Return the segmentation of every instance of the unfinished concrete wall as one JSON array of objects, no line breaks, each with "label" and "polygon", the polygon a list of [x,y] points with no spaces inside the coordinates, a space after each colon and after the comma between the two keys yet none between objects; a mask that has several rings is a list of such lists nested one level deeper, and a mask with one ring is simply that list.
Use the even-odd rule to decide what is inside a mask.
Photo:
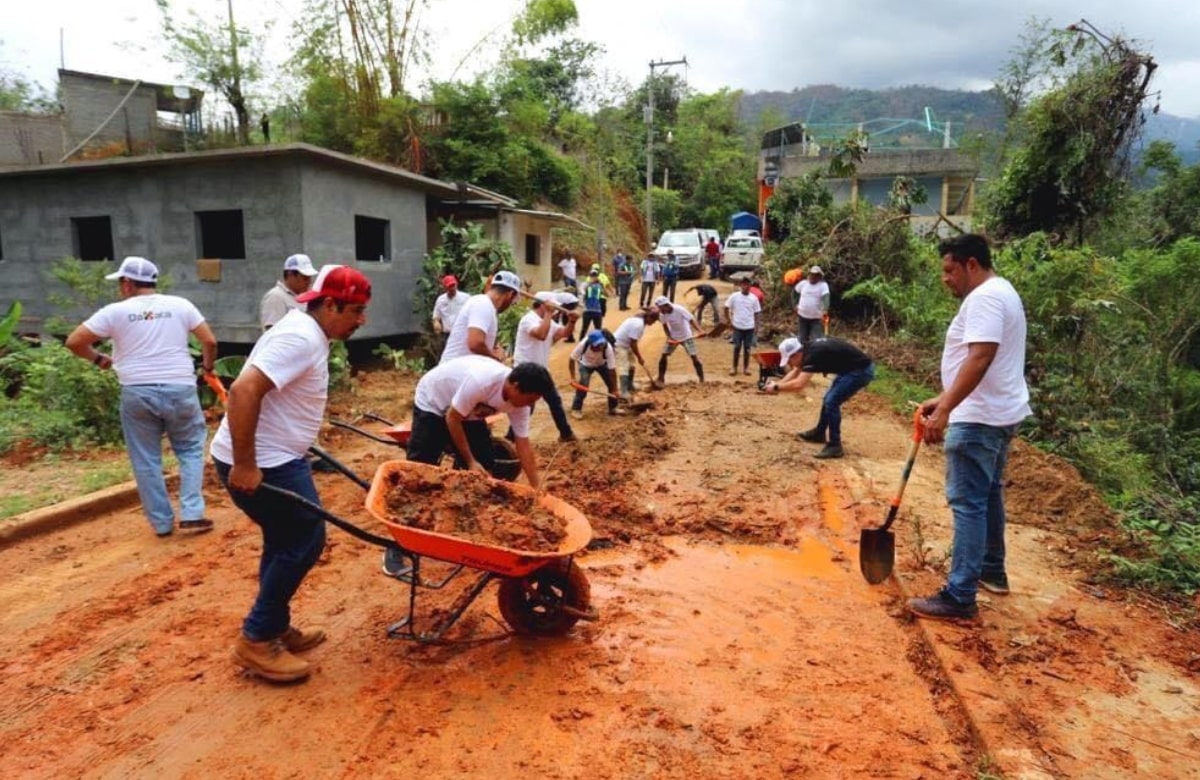
[{"label": "unfinished concrete wall", "polygon": [[[90,135],[114,110],[133,86],[133,82],[60,71],[60,98],[65,109],[65,123],[69,145],[71,149]],[[126,144],[127,139],[131,141],[135,152],[153,148],[156,137],[157,115],[157,95],[153,87],[141,85],[106,126],[89,142],[89,146],[100,146],[110,143]]]},{"label": "unfinished concrete wall", "polygon": [[[302,245],[303,231],[298,163],[281,157],[142,167],[116,166],[64,171],[0,179],[0,238],[3,242],[2,270],[8,283],[0,290],[0,310],[19,297],[31,318],[43,318],[56,313],[76,320],[89,311],[56,312],[48,299],[50,292],[68,292],[48,276],[53,261],[77,254],[71,218],[105,216],[110,218],[114,259],[137,254],[154,260],[169,281],[170,291],[191,299],[207,316],[222,341],[253,342],[259,333],[257,311],[259,299],[279,274],[285,257]],[[237,210],[242,211],[246,258],[221,259],[219,282],[199,281],[199,232],[196,211]]]},{"label": "unfinished concrete wall", "polygon": [[[408,188],[391,179],[357,173],[321,162],[304,167],[302,178],[303,248],[318,267],[329,262],[355,266],[372,280],[372,295],[367,324],[357,333],[356,337],[376,337],[420,332],[421,324],[413,312],[413,297],[427,249],[426,198],[422,192]],[[387,221],[387,260],[358,260],[356,249],[356,218]]]},{"label": "unfinished concrete wall", "polygon": [[63,116],[56,114],[35,114],[20,112],[0,111],[0,166],[48,164],[58,162],[65,152],[64,143]]}]

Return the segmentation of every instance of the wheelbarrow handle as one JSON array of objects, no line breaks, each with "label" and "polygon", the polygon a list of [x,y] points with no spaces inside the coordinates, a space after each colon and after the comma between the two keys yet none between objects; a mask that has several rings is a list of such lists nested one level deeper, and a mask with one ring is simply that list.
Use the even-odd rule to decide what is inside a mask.
[{"label": "wheelbarrow handle", "polygon": [[321,506],[296,493],[276,486],[266,482],[261,482],[258,488],[285,498],[313,513],[352,536],[360,540],[374,545],[406,552],[395,540],[370,533],[333,514]]},{"label": "wheelbarrow handle", "polygon": [[[377,442],[394,446],[398,443],[395,439],[380,436],[364,429],[347,422],[333,418],[329,418],[328,422],[332,426],[348,430]],[[372,415],[372,419],[379,419],[374,417]],[[381,422],[388,422],[380,419]]]},{"label": "wheelbarrow handle", "polygon": [[336,470],[364,489],[369,489],[371,486],[369,482],[363,479],[342,463],[330,454],[314,444],[309,447],[309,452],[329,464]]}]

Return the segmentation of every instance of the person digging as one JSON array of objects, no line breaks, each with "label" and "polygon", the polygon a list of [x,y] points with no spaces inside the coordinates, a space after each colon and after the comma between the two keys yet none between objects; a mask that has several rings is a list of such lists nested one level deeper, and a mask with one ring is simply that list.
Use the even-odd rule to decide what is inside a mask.
[{"label": "person digging", "polygon": [[[592,375],[597,372],[602,376],[608,389],[608,415],[625,414],[624,410],[618,407],[615,351],[609,343],[603,331],[593,331],[572,351],[568,365],[572,385],[577,384],[584,388],[589,388]],[[587,390],[577,388],[572,405],[571,415],[578,420],[583,417],[582,409]],[[579,377],[576,381],[576,363],[579,368]]]},{"label": "person digging", "polygon": [[681,345],[691,359],[700,383],[704,382],[703,364],[698,357],[693,330],[696,324],[693,315],[681,305],[675,305],[665,296],[660,296],[654,301],[667,338],[658,366],[658,385],[664,385],[669,356]]},{"label": "person digging", "polygon": [[781,364],[787,367],[788,373],[779,381],[768,382],[763,389],[765,393],[799,392],[806,388],[815,373],[836,375],[822,401],[820,416],[816,426],[796,435],[804,441],[825,444],[824,448],[813,457],[823,459],[844,457],[841,436],[841,406],[860,390],[868,385],[874,378],[874,366],[871,358],[849,342],[835,338],[816,338],[805,349],[797,338],[787,338],[780,345]]}]

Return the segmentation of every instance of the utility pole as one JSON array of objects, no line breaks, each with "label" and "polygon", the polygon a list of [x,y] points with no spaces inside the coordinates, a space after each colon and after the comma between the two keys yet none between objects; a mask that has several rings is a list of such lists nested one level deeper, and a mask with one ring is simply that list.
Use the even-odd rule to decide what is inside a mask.
[{"label": "utility pole", "polygon": [[649,62],[650,74],[648,85],[648,104],[644,116],[647,127],[645,184],[646,188],[645,199],[645,218],[648,242],[655,241],[652,218],[652,185],[654,127],[653,123],[654,113],[654,75],[655,69],[677,65],[687,65],[686,56],[676,61],[653,61]]}]

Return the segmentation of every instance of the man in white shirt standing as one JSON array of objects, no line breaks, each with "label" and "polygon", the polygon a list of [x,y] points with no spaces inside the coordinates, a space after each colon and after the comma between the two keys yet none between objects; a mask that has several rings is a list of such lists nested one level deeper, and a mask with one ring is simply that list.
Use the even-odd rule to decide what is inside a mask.
[{"label": "man in white shirt standing", "polygon": [[808,276],[797,283],[794,289],[798,296],[796,311],[798,315],[798,329],[797,336],[805,347],[814,338],[823,334],[823,323],[830,304],[830,287],[823,277],[823,270],[815,264],[810,269]]},{"label": "man in white shirt standing", "polygon": [[616,353],[616,364],[620,388],[620,396],[628,401],[634,390],[634,360],[645,369],[646,365],[644,358],[640,351],[639,342],[644,335],[647,326],[656,323],[659,317],[658,309],[646,309],[624,320],[614,333],[614,345]]},{"label": "man in white shirt standing", "polygon": [[[202,493],[206,424],[197,393],[195,369],[188,348],[188,333],[194,334],[201,343],[203,371],[212,373],[218,342],[196,306],[182,297],[160,294],[156,289],[158,270],[153,262],[141,257],[127,257],[107,279],[118,280],[121,301],[105,306],[80,325],[66,338],[65,347],[103,370],[114,369],[121,385],[120,414],[122,429],[145,516],[159,537],[169,536],[175,528],[175,517],[163,477],[162,438],[165,433],[179,462],[181,531],[201,532],[211,530],[212,522],[204,517],[205,505]],[[92,346],[101,339],[112,339],[112,358]]]},{"label": "man in white shirt standing", "polygon": [[[548,368],[550,353],[553,344],[566,338],[572,332],[578,313],[566,312],[568,324],[560,324],[555,321],[557,306],[552,306],[555,302],[555,294],[550,292],[538,292],[529,310],[518,323],[513,358],[514,365],[529,362]],[[571,428],[559,392],[552,386],[544,397],[551,413],[562,442],[576,441],[576,437]],[[509,438],[515,438],[515,433],[510,427]]]},{"label": "man in white shirt standing", "polygon": [[309,289],[312,279],[317,273],[309,257],[304,254],[294,254],[285,259],[282,277],[263,297],[260,303],[260,322],[264,332],[281,319],[290,310],[302,307],[295,298]]},{"label": "man in white shirt standing", "polygon": [[641,282],[641,288],[639,300],[639,305],[644,308],[651,306],[654,298],[655,287],[661,271],[661,266],[653,254],[651,250],[641,262],[639,266],[639,274]]},{"label": "man in white shirt standing", "polygon": [[484,293],[469,298],[455,319],[439,362],[443,363],[465,355],[474,354],[492,358],[501,362],[507,357],[503,347],[497,347],[498,314],[507,310],[517,298],[521,287],[520,279],[512,271],[499,271],[493,277]]},{"label": "man in white shirt standing", "polygon": [[577,261],[573,254],[569,253],[559,261],[558,266],[562,272],[564,286],[577,289]]},{"label": "man in white shirt standing", "polygon": [[731,375],[736,375],[740,351],[744,348],[744,353],[742,357],[743,375],[750,375],[749,364],[751,350],[754,346],[761,312],[761,305],[757,297],[750,292],[751,280],[747,274],[739,280],[740,290],[730,295],[725,302],[728,319],[733,330],[732,341],[733,349]]},{"label": "man in white shirt standing", "polygon": [[263,537],[257,597],[244,620],[232,660],[251,673],[274,682],[301,680],[310,674],[310,664],[296,655],[317,645],[326,638],[323,629],[297,629],[292,623],[289,602],[325,547],[325,519],[273,491],[260,489],[264,484],[295,493],[317,505],[320,501],[305,454],[315,441],[324,415],[328,389],[328,358],[330,341],[347,339],[366,322],[366,308],[371,296],[371,283],[359,270],[339,265],[325,265],[310,290],[296,299],[307,308],[290,312],[259,339],[230,390],[227,411],[210,448],[216,471],[234,503],[259,526]]},{"label": "man in white shirt standing", "polygon": [[685,351],[690,357],[700,382],[704,382],[703,366],[698,356],[692,327],[696,325],[693,315],[683,305],[675,305],[665,296],[660,296],[654,301],[667,338],[658,366],[658,384],[664,384],[669,357],[679,345],[683,345]]},{"label": "man in white shirt standing", "polygon": [[921,404],[926,444],[945,442],[946,492],[955,523],[950,573],[942,590],[930,597],[909,600],[908,608],[919,617],[938,619],[969,619],[977,617],[976,595],[979,587],[1001,595],[1009,592],[1005,563],[1003,475],[1010,443],[1020,422],[1031,413],[1028,389],[1024,378],[1026,321],[1021,299],[1011,284],[995,272],[986,238],[970,233],[941,242],[942,282],[962,303],[947,331],[941,363],[943,393]]},{"label": "man in white shirt standing", "polygon": [[441,281],[444,291],[435,301],[432,314],[432,325],[435,333],[441,334],[450,332],[457,317],[471,295],[459,291],[457,278],[452,275],[445,275]]}]

